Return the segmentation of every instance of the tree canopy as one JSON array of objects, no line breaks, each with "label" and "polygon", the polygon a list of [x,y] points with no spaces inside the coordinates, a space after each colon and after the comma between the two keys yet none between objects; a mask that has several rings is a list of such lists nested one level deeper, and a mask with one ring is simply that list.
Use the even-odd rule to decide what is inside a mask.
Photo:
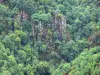
[{"label": "tree canopy", "polygon": [[100,1],[98,0],[0,0],[0,75],[99,75],[100,73]]}]

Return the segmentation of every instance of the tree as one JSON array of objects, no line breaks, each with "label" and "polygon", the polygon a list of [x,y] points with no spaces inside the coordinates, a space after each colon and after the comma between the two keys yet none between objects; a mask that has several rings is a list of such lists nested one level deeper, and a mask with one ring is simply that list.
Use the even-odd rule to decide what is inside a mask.
[{"label": "tree", "polygon": [[20,57],[18,59],[19,64],[20,63],[27,64],[26,58],[27,56],[25,51],[21,50],[20,51],[19,49],[18,54]]},{"label": "tree", "polygon": [[14,43],[17,47],[17,49],[19,49],[21,45],[21,40],[16,34],[12,33],[13,34],[9,34],[9,36],[12,42],[14,42]]},{"label": "tree", "polygon": [[0,18],[0,32],[4,31],[3,30],[7,33],[8,33],[9,27],[9,23],[8,23],[10,20],[10,14],[11,16],[10,11],[7,6],[0,4],[0,15],[1,13]]},{"label": "tree", "polygon": [[16,30],[15,33],[19,38],[19,42],[21,38],[21,44],[24,45],[27,43],[27,37],[26,33],[21,30]]},{"label": "tree", "polygon": [[10,75],[12,74],[8,71],[4,71],[3,70],[2,75]]},{"label": "tree", "polygon": [[5,37],[2,41],[3,45],[4,43],[5,48],[9,48],[13,54],[14,50],[16,50],[16,48],[14,44],[14,42],[12,42],[10,38],[8,37],[10,36],[5,36]]},{"label": "tree", "polygon": [[10,66],[15,66],[17,63],[13,55],[12,55],[8,56],[9,67]]},{"label": "tree", "polygon": [[47,13],[38,14],[40,13],[36,13],[32,15],[33,22],[38,21],[36,22],[41,21],[44,23],[50,23],[51,19],[51,14],[49,13],[45,14]]},{"label": "tree", "polygon": [[34,0],[27,0],[29,1],[23,0],[19,0],[17,4],[17,6],[22,13],[21,16],[21,23],[23,20],[23,13],[24,11],[28,13],[29,17],[29,20],[31,20],[31,15],[35,12],[36,12],[35,8],[36,9],[34,6]]},{"label": "tree", "polygon": [[60,4],[56,6],[58,7],[58,8],[64,15],[66,11],[66,10],[64,5]]},{"label": "tree", "polygon": [[37,64],[37,66],[35,74],[38,75],[38,74],[41,75],[51,75],[51,72],[50,74],[48,63],[44,62],[39,62],[41,63]]},{"label": "tree", "polygon": [[63,41],[60,45],[59,47],[61,47],[59,49],[60,55],[65,61],[69,62],[73,60],[77,55],[77,53],[74,46],[75,46],[75,42],[72,40],[68,42],[67,43]]}]

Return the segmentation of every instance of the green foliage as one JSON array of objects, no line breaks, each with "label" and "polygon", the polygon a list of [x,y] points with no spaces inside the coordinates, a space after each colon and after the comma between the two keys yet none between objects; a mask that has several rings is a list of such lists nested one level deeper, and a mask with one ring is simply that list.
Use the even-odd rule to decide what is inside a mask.
[{"label": "green foliage", "polygon": [[60,49],[59,52],[60,50],[60,55],[67,61],[69,62],[73,60],[77,55],[78,54],[76,50],[75,49],[75,42],[74,41],[70,41],[66,44],[64,41],[60,46],[59,45]]},{"label": "green foliage", "polygon": [[0,4],[0,15],[1,13],[0,17],[3,16],[9,16],[10,13],[8,7],[2,4]]},{"label": "green foliage", "polygon": [[12,74],[8,72],[10,71],[4,71],[3,70],[2,75],[10,75]]},{"label": "green foliage", "polygon": [[18,60],[20,63],[25,63],[26,61],[26,52],[22,50],[19,50],[18,53],[19,57],[20,56]]},{"label": "green foliage", "polygon": [[64,5],[60,4],[57,6],[60,11],[64,14],[65,14],[66,10]]},{"label": "green foliage", "polygon": [[27,41],[27,37],[26,33],[21,30],[16,30],[15,33],[21,40],[21,43],[24,45]]},{"label": "green foliage", "polygon": [[[7,57],[10,53],[10,50],[9,49],[5,49],[5,47],[0,41],[0,55],[1,53],[0,58],[2,60],[7,59]],[[1,67],[1,66],[0,65],[0,67]]]},{"label": "green foliage", "polygon": [[9,23],[8,23],[10,20],[10,15],[11,15],[10,11],[7,6],[6,6],[2,4],[0,4],[0,33],[5,30],[7,32],[8,29],[7,28],[9,27]]},{"label": "green foliage", "polygon": [[75,57],[75,61],[74,59],[71,63],[61,64],[59,66],[53,73],[53,75],[58,74],[56,75],[61,75],[65,73],[68,73],[68,75],[77,75],[75,74],[84,75],[90,74],[95,75],[99,75],[100,71],[99,70],[99,66],[100,66],[99,64],[100,60],[98,59],[100,56],[100,49],[97,48],[100,48],[100,47],[95,47],[93,48],[89,49],[91,50],[85,49],[76,59]]},{"label": "green foliage", "polygon": [[23,30],[23,31],[32,32],[32,31],[31,27],[32,28],[31,24],[28,20],[24,20],[22,24],[23,28],[22,26]]},{"label": "green foliage", "polygon": [[35,45],[36,51],[37,49],[39,53],[43,53],[46,52],[47,48],[47,47],[42,41],[38,41]]},{"label": "green foliage", "polygon": [[17,46],[21,44],[21,40],[18,36],[14,34],[10,34],[9,36],[11,40],[12,41],[16,44],[14,45],[18,45]]},{"label": "green foliage", "polygon": [[13,55],[9,55],[11,56],[8,56],[8,61],[11,65],[9,66],[13,66],[17,64],[15,59]]},{"label": "green foliage", "polygon": [[0,32],[2,32],[3,31],[5,27],[3,23],[0,23]]},{"label": "green foliage", "polygon": [[6,36],[2,41],[3,45],[4,43],[5,48],[8,48],[13,51],[16,49],[14,44],[9,37],[10,36]]},{"label": "green foliage", "polygon": [[100,21],[100,1],[98,0],[0,0],[0,11],[0,75],[99,75],[100,73]]},{"label": "green foliage", "polygon": [[42,21],[46,23],[50,22],[51,18],[51,14],[50,13],[46,14],[45,13],[39,14],[40,13],[36,13],[32,15],[32,18],[34,22]]},{"label": "green foliage", "polygon": [[46,62],[41,62],[37,65],[35,75],[50,75],[49,66],[50,65]]},{"label": "green foliage", "polygon": [[68,63],[67,64],[61,63],[55,71],[53,71],[53,75],[62,75],[70,70],[71,65]]}]

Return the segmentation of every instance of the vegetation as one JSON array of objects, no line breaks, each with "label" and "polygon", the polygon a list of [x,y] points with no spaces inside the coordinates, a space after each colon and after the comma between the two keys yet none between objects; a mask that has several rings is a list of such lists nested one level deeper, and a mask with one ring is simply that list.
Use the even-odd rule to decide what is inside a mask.
[{"label": "vegetation", "polygon": [[100,1],[98,0],[0,0],[0,75],[99,75],[100,73]]}]

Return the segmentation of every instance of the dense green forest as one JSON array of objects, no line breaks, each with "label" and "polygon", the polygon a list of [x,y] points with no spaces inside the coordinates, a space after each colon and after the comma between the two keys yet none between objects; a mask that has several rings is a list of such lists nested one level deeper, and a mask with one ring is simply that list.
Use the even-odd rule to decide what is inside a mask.
[{"label": "dense green forest", "polygon": [[100,0],[0,0],[0,75],[100,75]]}]

